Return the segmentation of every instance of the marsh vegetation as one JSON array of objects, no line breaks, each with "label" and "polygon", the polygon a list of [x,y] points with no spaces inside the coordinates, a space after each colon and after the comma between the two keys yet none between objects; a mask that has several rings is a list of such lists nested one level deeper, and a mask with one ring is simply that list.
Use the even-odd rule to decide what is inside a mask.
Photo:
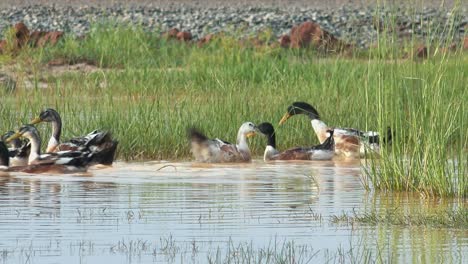
[{"label": "marsh vegetation", "polygon": [[[81,135],[97,128],[109,128],[120,141],[118,158],[122,160],[177,160],[190,158],[186,129],[194,124],[209,135],[234,140],[239,125],[245,121],[277,123],[290,103],[297,100],[306,101],[315,106],[328,124],[384,132],[391,126],[394,136],[393,144],[383,149],[380,159],[369,159],[364,167],[365,176],[364,182],[367,187],[391,191],[417,191],[426,196],[452,196],[467,197],[467,115],[466,104],[468,93],[466,88],[468,67],[467,54],[460,49],[453,52],[445,52],[434,43],[429,59],[402,59],[405,53],[412,58],[414,43],[392,45],[393,39],[383,37],[377,46],[366,51],[356,50],[351,54],[323,54],[313,49],[299,50],[286,50],[278,47],[241,44],[233,36],[225,35],[202,47],[166,40],[153,32],[149,33],[138,27],[106,23],[95,25],[87,38],[79,39],[69,36],[56,46],[36,49],[24,49],[20,54],[0,56],[3,70],[15,74],[17,82],[14,90],[1,89],[0,130],[6,131],[27,123],[46,106],[58,109],[64,120],[64,138]],[[276,130],[279,148],[316,144],[317,140],[306,118],[298,118]],[[250,141],[254,154],[261,155],[265,143],[262,137]],[[268,40],[273,37],[266,32],[258,37]]]}]

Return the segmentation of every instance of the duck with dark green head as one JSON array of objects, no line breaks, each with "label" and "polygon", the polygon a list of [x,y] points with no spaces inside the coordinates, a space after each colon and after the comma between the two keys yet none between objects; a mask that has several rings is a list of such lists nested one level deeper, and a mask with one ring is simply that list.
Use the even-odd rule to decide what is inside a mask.
[{"label": "duck with dark green head", "polygon": [[[377,154],[380,150],[380,145],[381,137],[378,132],[370,131],[362,131],[351,128],[337,128],[329,127],[321,118],[317,110],[309,104],[304,102],[293,102],[287,109],[287,111],[280,120],[279,125],[284,124],[290,117],[297,115],[306,115],[310,120],[314,131],[320,143],[324,143],[328,139],[328,130],[334,130],[335,149],[336,155],[343,155],[347,157],[351,157],[358,158],[363,157],[370,151]],[[391,131],[389,127],[386,138],[382,141],[389,144],[391,140]]]},{"label": "duck with dark green head", "polygon": [[276,138],[275,131],[271,123],[265,122],[257,126],[258,131],[262,134],[267,138],[267,145],[265,149],[264,156],[264,161],[277,160],[330,160],[334,157],[335,153],[334,147],[335,148],[333,136],[333,130],[329,130],[327,140],[321,144],[315,146],[305,147],[297,147],[293,148],[280,152],[276,149]]}]

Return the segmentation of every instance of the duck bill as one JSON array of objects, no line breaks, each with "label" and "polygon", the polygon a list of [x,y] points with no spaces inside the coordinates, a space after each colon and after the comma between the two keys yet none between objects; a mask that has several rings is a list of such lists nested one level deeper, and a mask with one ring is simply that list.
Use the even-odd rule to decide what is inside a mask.
[{"label": "duck bill", "polygon": [[286,122],[291,116],[289,113],[286,113],[282,118],[279,123],[280,126]]},{"label": "duck bill", "polygon": [[43,121],[42,119],[38,117],[39,118],[34,118],[31,122],[32,125],[40,123]]},{"label": "duck bill", "polygon": [[21,137],[22,135],[20,133],[16,132],[16,133],[6,139],[5,142],[7,143],[11,142],[11,141]]},{"label": "duck bill", "polygon": [[250,132],[246,134],[247,139],[248,138],[252,137],[256,135],[256,132]]}]

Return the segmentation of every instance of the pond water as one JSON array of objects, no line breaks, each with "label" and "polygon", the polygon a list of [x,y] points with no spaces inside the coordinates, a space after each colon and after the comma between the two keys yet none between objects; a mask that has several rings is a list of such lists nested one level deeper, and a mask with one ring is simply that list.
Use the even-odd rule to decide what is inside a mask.
[{"label": "pond water", "polygon": [[246,165],[208,165],[185,162],[175,163],[157,162],[135,163],[117,163],[111,168],[91,169],[88,173],[80,175],[39,175],[13,174],[0,176],[0,263],[194,263],[249,263],[256,262],[269,263],[283,259],[287,263],[360,263],[377,259],[383,262],[466,263],[468,256],[468,229],[460,229],[356,224],[345,220],[339,221],[341,215],[390,208],[401,208],[407,211],[460,206],[453,201],[433,201],[405,195],[376,195],[366,192],[361,182],[360,163],[339,161],[265,164],[262,160]]}]

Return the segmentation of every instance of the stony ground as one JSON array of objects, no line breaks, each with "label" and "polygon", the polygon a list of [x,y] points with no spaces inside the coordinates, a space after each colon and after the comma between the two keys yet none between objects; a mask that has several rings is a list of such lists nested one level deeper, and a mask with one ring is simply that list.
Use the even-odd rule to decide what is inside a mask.
[{"label": "stony ground", "polygon": [[[272,0],[242,1],[213,0],[183,1],[148,0],[126,1],[117,0],[89,1],[80,0],[74,1],[53,0],[45,1],[24,1],[2,0],[0,6],[0,33],[16,22],[23,22],[32,30],[57,30],[76,35],[85,35],[93,23],[111,19],[120,22],[140,25],[149,30],[167,30],[173,27],[191,32],[196,40],[207,34],[223,31],[239,32],[243,35],[255,34],[266,29],[271,29],[276,37],[288,33],[291,27],[305,21],[313,21],[338,38],[361,47],[371,46],[376,41],[379,30],[379,22],[394,19],[395,23],[393,30],[396,36],[403,38],[415,37],[421,42],[436,40],[446,40],[451,43],[453,35],[458,42],[464,37],[468,28],[467,5],[457,8],[454,13],[450,8],[454,1],[445,1],[443,7],[435,7],[439,1],[424,1],[425,8],[420,5],[379,8],[368,4],[373,1],[341,0],[333,1],[308,1],[304,0],[294,1],[276,1]],[[455,20],[453,30],[448,26]]]},{"label": "stony ground", "polygon": [[[287,7],[306,7],[335,8],[347,4],[366,6],[375,4],[377,0],[239,0],[235,1],[229,0],[129,0],[44,0],[2,0],[0,3],[0,8],[15,6],[26,6],[34,4],[48,5],[52,4],[62,6],[75,6],[92,5],[109,6],[117,4],[134,5],[150,5],[162,7],[168,7],[181,4],[185,5],[209,7],[228,6],[264,6]],[[440,7],[441,5],[447,8],[451,8],[456,3],[467,5],[464,1],[454,0],[423,0],[419,1],[397,0],[379,0],[380,3],[386,2],[393,4],[406,5],[410,2],[413,2],[413,5],[429,7]]]}]

